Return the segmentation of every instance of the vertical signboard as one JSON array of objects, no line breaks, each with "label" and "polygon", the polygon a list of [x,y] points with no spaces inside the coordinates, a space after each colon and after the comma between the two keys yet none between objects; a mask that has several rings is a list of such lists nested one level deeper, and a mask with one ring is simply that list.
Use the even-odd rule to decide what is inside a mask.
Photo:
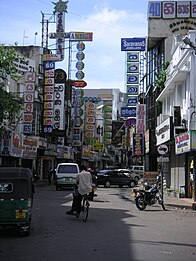
[{"label": "vertical signboard", "polygon": [[106,145],[110,145],[112,140],[112,104],[108,104],[110,103],[106,104],[105,104],[103,108],[104,125],[104,144]]},{"label": "vertical signboard", "polygon": [[65,41],[64,37],[65,29],[65,12],[57,12],[56,15],[56,36],[57,34],[56,39],[56,54],[60,55],[61,56],[61,60],[64,60],[64,55]]},{"label": "vertical signboard", "polygon": [[24,96],[24,107],[23,122],[24,120],[23,127],[23,133],[26,134],[31,134],[32,132],[33,113],[34,102],[35,84],[35,72],[26,72],[25,77]]},{"label": "vertical signboard", "polygon": [[65,83],[67,75],[66,74],[64,70],[60,69],[56,69],[55,72],[54,97],[54,122],[53,129],[58,130],[65,130],[65,111],[64,107],[65,101]]},{"label": "vertical signboard", "polygon": [[146,125],[146,105],[144,104],[139,104],[137,105],[136,116],[136,133],[140,134],[144,134],[145,133]]},{"label": "vertical signboard", "polygon": [[133,150],[132,154],[135,156],[139,156],[144,155],[144,136],[141,134],[136,134],[134,132],[132,137],[133,139]]},{"label": "vertical signboard", "polygon": [[50,133],[52,132],[53,124],[53,116],[54,118],[53,110],[54,104],[53,106],[54,88],[54,71],[55,65],[54,61],[45,61],[43,62],[44,72],[44,86],[43,90],[44,94],[44,103],[43,122],[43,131],[46,133]]}]

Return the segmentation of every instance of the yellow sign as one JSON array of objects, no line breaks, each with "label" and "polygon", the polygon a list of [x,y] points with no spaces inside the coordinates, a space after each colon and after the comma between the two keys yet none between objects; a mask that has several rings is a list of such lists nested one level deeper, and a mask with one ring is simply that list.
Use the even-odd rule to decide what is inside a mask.
[{"label": "yellow sign", "polygon": [[103,151],[104,149],[104,144],[100,143],[94,143],[93,146],[93,150]]}]

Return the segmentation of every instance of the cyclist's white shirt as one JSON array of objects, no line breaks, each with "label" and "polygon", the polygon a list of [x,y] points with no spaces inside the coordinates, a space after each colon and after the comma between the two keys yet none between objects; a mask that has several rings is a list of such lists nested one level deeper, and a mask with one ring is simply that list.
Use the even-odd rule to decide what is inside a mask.
[{"label": "cyclist's white shirt", "polygon": [[92,177],[91,173],[83,170],[83,171],[78,174],[76,178],[76,179],[78,186],[78,190],[79,194],[83,195],[92,191]]}]

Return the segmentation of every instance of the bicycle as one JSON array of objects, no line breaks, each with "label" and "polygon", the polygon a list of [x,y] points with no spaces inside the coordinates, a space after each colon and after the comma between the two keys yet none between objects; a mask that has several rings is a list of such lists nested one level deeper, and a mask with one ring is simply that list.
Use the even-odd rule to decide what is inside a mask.
[{"label": "bicycle", "polygon": [[80,216],[82,218],[83,222],[86,222],[88,218],[89,209],[90,205],[89,200],[89,194],[85,194],[83,197],[81,207],[81,211],[78,217]]},{"label": "bicycle", "polygon": [[[76,215],[77,218],[81,217],[84,223],[85,222],[86,222],[88,218],[89,208],[90,204],[89,201],[91,196],[90,193],[86,193],[88,194],[83,195],[81,203],[81,212],[77,214]],[[77,197],[78,192],[77,188],[78,188],[76,184],[74,186],[73,197]]]}]

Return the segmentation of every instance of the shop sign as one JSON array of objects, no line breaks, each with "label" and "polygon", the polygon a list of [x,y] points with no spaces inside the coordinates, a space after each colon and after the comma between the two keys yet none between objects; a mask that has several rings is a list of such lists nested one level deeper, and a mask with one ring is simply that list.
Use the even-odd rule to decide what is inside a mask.
[{"label": "shop sign", "polygon": [[93,33],[91,32],[70,32],[70,40],[73,41],[92,41],[93,39]]},{"label": "shop sign", "polygon": [[196,17],[196,13],[194,1],[181,1],[183,2],[177,1],[165,1],[167,2],[160,1],[152,2],[154,1],[149,1],[148,6],[148,18],[161,18],[166,19],[183,18]]},{"label": "shop sign", "polygon": [[90,116],[86,118],[86,123],[95,123],[95,117],[92,117]]},{"label": "shop sign", "polygon": [[183,133],[178,136],[175,137],[175,153],[178,154],[182,154],[190,151],[191,149],[191,137],[192,135],[196,137],[196,133],[192,134],[192,132],[185,132],[187,133]]},{"label": "shop sign", "polygon": [[78,61],[76,64],[76,68],[79,70],[83,70],[84,68],[84,63],[82,61]]},{"label": "shop sign", "polygon": [[127,74],[127,84],[139,84],[139,74]]},{"label": "shop sign", "polygon": [[103,151],[104,149],[104,144],[100,143],[94,143],[93,146],[93,150]]},{"label": "shop sign", "polygon": [[156,134],[157,144],[156,144],[157,146],[166,142],[170,140],[171,135],[170,131],[171,133],[171,118],[169,117],[159,125],[156,128]]},{"label": "shop sign", "polygon": [[121,51],[145,51],[146,45],[146,38],[121,38]]},{"label": "shop sign", "polygon": [[127,100],[127,105],[130,106],[136,106],[136,105],[138,101],[137,97],[129,97],[128,95]]},{"label": "shop sign", "polygon": [[78,51],[76,55],[77,60],[81,61],[82,60],[85,58],[85,54],[81,51]]},{"label": "shop sign", "polygon": [[78,42],[77,45],[77,50],[79,51],[83,51],[85,48],[85,44],[82,42]]},{"label": "shop sign", "polygon": [[147,185],[152,185],[156,183],[158,174],[158,172],[144,172],[143,181],[143,182],[149,184]]},{"label": "shop sign", "polygon": [[61,59],[61,55],[59,54],[43,54],[42,59],[44,61],[60,61]]},{"label": "shop sign", "polygon": [[23,140],[23,148],[24,146],[23,154],[23,158],[30,158],[35,159],[37,156],[38,140],[39,139],[30,138],[24,137]]},{"label": "shop sign", "polygon": [[138,95],[139,91],[139,85],[127,85],[127,95]]},{"label": "shop sign", "polygon": [[[74,92],[76,97],[80,98],[83,97],[84,93],[85,92],[81,89],[75,89]],[[74,84],[73,86],[75,86]]]},{"label": "shop sign", "polygon": [[132,154],[137,156],[144,155],[144,138],[143,134],[137,134],[133,133],[133,150]]},{"label": "shop sign", "polygon": [[138,63],[131,62],[133,63],[127,63],[127,73],[138,73],[139,71],[139,63],[137,62]]},{"label": "shop sign", "polygon": [[121,107],[121,117],[136,117],[136,107]]},{"label": "shop sign", "polygon": [[0,151],[2,156],[8,156],[10,155],[11,147],[11,131],[2,131],[0,138],[1,138],[1,144],[0,142],[1,148],[0,146],[1,151]]},{"label": "shop sign", "polygon": [[95,125],[93,124],[86,124],[86,129],[87,131],[91,131],[95,130]]},{"label": "shop sign", "polygon": [[84,87],[88,84],[83,80],[76,80],[72,82],[72,86],[74,86],[80,88]]},{"label": "shop sign", "polygon": [[85,75],[83,71],[77,71],[75,75],[77,79],[81,80],[82,79],[83,79]]},{"label": "shop sign", "polygon": [[86,137],[90,139],[93,138],[94,138],[94,132],[92,131],[86,131]]},{"label": "shop sign", "polygon": [[87,116],[91,116],[94,117],[95,115],[95,110],[87,110],[86,112]]},{"label": "shop sign", "polygon": [[64,130],[65,128],[65,123],[64,125],[65,120],[64,115],[64,98],[65,88],[65,84],[59,83],[55,83],[54,90],[54,122],[53,129],[60,130]]}]

